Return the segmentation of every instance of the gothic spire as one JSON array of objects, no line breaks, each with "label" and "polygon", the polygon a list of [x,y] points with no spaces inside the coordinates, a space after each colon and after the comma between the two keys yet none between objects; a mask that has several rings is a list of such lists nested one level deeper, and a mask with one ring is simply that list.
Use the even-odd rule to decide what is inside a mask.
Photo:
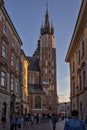
[{"label": "gothic spire", "polygon": [[41,28],[41,35],[46,34],[54,34],[53,27],[52,28],[49,20],[48,5],[48,2],[46,2],[46,9],[45,20],[44,24]]},{"label": "gothic spire", "polygon": [[45,28],[50,27],[49,17],[48,10],[48,3],[46,3],[46,8],[45,21],[44,26]]}]

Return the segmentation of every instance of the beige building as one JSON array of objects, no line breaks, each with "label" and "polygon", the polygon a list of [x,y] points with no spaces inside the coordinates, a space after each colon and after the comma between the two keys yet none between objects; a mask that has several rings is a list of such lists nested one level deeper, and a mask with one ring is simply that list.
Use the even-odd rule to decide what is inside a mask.
[{"label": "beige building", "polygon": [[81,117],[82,118],[84,118],[87,113],[87,0],[83,0],[81,6],[77,20],[73,34],[69,47],[66,57],[66,62],[69,62],[70,70],[70,93],[71,105],[71,109],[76,109],[78,110]]},{"label": "beige building", "polygon": [[29,107],[28,94],[28,81],[29,83],[28,76],[28,70],[29,62],[25,55],[24,51],[22,49],[21,52],[21,67],[20,65],[21,69],[21,77],[20,81],[21,87],[21,113],[24,114],[28,113],[29,111]]}]

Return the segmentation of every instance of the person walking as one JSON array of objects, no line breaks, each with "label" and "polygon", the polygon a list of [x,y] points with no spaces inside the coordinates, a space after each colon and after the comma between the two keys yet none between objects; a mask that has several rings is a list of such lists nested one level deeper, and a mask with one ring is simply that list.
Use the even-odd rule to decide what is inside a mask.
[{"label": "person walking", "polygon": [[86,130],[85,125],[82,120],[78,118],[78,111],[77,110],[73,110],[71,113],[71,119],[69,119],[69,120],[65,122],[64,129],[65,130]]},{"label": "person walking", "polygon": [[18,117],[16,113],[12,116],[11,123],[11,125],[10,130],[17,130]]},{"label": "person walking", "polygon": [[58,120],[55,114],[56,113],[53,113],[51,118],[53,129],[54,130],[56,129],[56,124]]}]

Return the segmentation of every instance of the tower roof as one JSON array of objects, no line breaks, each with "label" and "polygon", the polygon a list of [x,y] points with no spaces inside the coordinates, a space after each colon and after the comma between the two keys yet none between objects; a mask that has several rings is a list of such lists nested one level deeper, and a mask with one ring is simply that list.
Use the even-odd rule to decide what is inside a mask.
[{"label": "tower roof", "polygon": [[44,25],[41,26],[41,35],[46,34],[54,34],[54,30],[53,26],[51,26],[49,19],[48,7],[48,3],[46,3],[46,9],[45,20]]}]

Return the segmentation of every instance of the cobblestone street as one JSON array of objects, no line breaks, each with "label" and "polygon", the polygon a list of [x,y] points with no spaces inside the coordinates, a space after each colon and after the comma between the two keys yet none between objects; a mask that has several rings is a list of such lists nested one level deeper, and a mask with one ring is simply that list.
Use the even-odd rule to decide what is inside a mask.
[{"label": "cobblestone street", "polygon": [[[49,123],[43,123],[35,124],[31,127],[29,123],[28,127],[23,127],[22,130],[48,130],[52,130],[52,124],[50,120]],[[63,130],[64,126],[64,122],[60,121],[58,122],[57,122],[56,126],[56,130]],[[11,124],[7,123],[5,128],[2,128],[1,122],[0,124],[0,130],[10,130],[10,125]],[[21,130],[22,129],[17,128],[17,130]]]}]

